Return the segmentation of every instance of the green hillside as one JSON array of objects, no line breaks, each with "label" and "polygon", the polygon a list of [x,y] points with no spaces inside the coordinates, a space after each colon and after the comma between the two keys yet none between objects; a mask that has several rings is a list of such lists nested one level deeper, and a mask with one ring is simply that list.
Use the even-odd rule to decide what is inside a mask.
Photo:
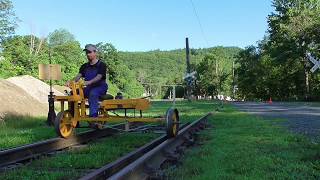
[{"label": "green hillside", "polygon": [[[122,63],[129,67],[135,74],[138,81],[145,86],[152,86],[154,91],[154,92],[159,91],[160,86],[176,84],[184,84],[183,77],[186,72],[186,56],[185,49],[175,49],[177,50],[166,51],[162,51],[158,50],[145,52],[119,52],[119,58]],[[191,55],[190,57],[193,71],[199,69],[202,61],[206,56],[213,55],[216,57],[218,67],[216,68],[220,71],[228,74],[228,80],[223,84],[224,88],[223,92],[230,95],[231,77],[232,67],[232,63],[235,59],[236,55],[242,50],[236,47],[212,47],[214,48],[196,49],[191,49],[190,53]],[[167,87],[162,87],[162,95],[166,94]]]},{"label": "green hillside", "polygon": [[[128,98],[136,97],[140,97],[147,92],[155,98],[167,98],[171,87],[170,85],[180,85],[177,89],[177,96],[183,97],[185,87],[183,78],[186,72],[186,56],[185,49],[179,49],[168,51],[162,51],[158,50],[143,52],[124,52],[118,51],[111,43],[97,43],[99,58],[106,63],[109,77],[109,93],[114,94],[120,91]],[[3,59],[0,63],[0,78],[6,78],[14,76],[25,75],[38,76],[38,63],[49,63],[50,58],[53,64],[60,64],[62,68],[63,79],[54,83],[62,85],[68,80],[72,78],[78,73],[80,65],[87,61],[79,42],[74,37],[71,33],[64,29],[58,29],[53,32],[45,39],[41,39],[37,37],[29,35],[23,36],[16,35],[9,38],[2,42],[2,50],[1,54]],[[230,95],[232,83],[232,63],[241,49],[236,47],[215,47],[203,49],[190,49],[190,55],[192,71],[198,71],[197,80],[194,86],[194,95],[200,95],[211,96],[219,94]],[[30,38],[33,38],[35,46],[30,49]]]}]

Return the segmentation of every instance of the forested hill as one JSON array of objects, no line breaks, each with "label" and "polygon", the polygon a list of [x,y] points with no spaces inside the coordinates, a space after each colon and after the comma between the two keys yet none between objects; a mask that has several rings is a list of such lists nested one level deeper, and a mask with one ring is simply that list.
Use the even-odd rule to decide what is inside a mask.
[{"label": "forested hill", "polygon": [[[183,77],[186,71],[186,54],[185,49],[175,49],[177,50],[166,51],[162,51],[158,50],[143,52],[119,52],[119,61],[128,66],[136,75],[137,80],[142,84],[151,84],[156,87],[159,83],[159,85],[183,84]],[[220,71],[224,71],[230,75],[232,68],[232,63],[235,57],[241,50],[240,48],[236,47],[222,47],[217,47],[208,48],[200,49],[191,49],[190,52],[191,57],[190,57],[193,70],[197,70],[199,64],[206,56],[213,55],[216,57],[217,62],[220,66]],[[229,91],[231,85],[224,84],[224,86],[228,86],[226,91]]]},{"label": "forested hill", "polygon": [[[184,84],[183,79],[186,69],[186,56],[184,48],[170,51],[126,52],[118,51],[111,43],[97,43],[99,58],[107,63],[109,78],[109,93],[114,94],[118,92],[123,92],[126,97],[140,97],[147,89],[150,94],[156,98],[161,98],[165,97],[169,87],[166,85],[179,84]],[[0,54],[3,58],[0,62],[0,78],[5,78],[22,75],[30,75],[38,78],[38,63],[48,63],[50,58],[53,63],[62,65],[63,79],[54,83],[62,85],[76,75],[81,64],[87,61],[79,42],[74,38],[73,34],[64,29],[58,29],[51,33],[47,38],[42,40],[39,38],[31,35],[21,36],[17,35],[7,38],[1,43],[2,47],[2,51]],[[194,92],[200,92],[200,94],[213,95],[230,90],[230,75],[235,55],[240,51],[240,48],[228,47],[215,47],[206,49],[191,49],[191,61],[193,70],[199,72],[197,81],[199,82]],[[30,39],[33,39],[34,47],[30,48]],[[49,59],[49,52],[52,52]]]}]

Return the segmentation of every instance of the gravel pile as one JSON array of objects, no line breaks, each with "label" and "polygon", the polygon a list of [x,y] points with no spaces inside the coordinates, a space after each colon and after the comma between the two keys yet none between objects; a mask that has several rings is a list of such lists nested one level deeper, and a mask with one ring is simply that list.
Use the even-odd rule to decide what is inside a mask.
[{"label": "gravel pile", "polygon": [[[43,104],[47,104],[48,102],[48,95],[50,90],[50,86],[42,81],[31,76],[25,75],[24,76],[12,77],[7,79],[9,82],[19,87],[24,90],[31,96],[39,102]],[[53,90],[54,94],[60,96],[61,96],[64,94],[59,91],[54,89]]]},{"label": "gravel pile", "polygon": [[[28,92],[14,84],[13,84],[6,80],[0,79],[0,119],[7,115],[13,114],[14,115],[19,115],[40,116],[45,116],[47,113],[47,105],[42,103],[39,103],[39,101],[31,96]],[[29,86],[33,86],[32,84]]]}]

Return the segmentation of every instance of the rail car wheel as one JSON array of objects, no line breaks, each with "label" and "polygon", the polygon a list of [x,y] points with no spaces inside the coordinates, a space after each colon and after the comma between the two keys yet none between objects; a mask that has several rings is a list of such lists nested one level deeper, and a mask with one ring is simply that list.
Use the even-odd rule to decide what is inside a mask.
[{"label": "rail car wheel", "polygon": [[174,137],[178,134],[179,128],[179,114],[177,109],[171,108],[167,110],[166,115],[166,123],[167,137],[170,138]]},{"label": "rail car wheel", "polygon": [[55,127],[55,130],[57,134],[61,137],[65,138],[69,137],[72,133],[73,129],[77,123],[72,121],[73,116],[72,115],[69,111],[63,111],[65,112],[60,112],[58,113],[54,123]]}]

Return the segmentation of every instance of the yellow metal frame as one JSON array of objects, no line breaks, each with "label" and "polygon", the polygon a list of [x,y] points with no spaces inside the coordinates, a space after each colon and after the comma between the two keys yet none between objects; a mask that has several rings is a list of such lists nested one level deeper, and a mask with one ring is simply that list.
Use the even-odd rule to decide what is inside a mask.
[{"label": "yellow metal frame", "polygon": [[[71,82],[70,85],[72,95],[66,96],[55,96],[55,101],[60,101],[61,105],[61,112],[64,112],[66,110],[70,110],[73,106],[74,116],[71,118],[66,119],[64,118],[60,120],[59,119],[60,123],[59,128],[63,128],[64,124],[70,126],[70,123],[75,128],[78,122],[82,121],[91,122],[160,122],[164,120],[164,118],[150,118],[142,117],[142,111],[147,110],[150,106],[150,101],[146,99],[117,99],[103,100],[100,104],[100,115],[96,118],[91,118],[86,114],[87,110],[87,106],[86,105],[87,99],[85,99],[83,90],[84,86],[84,82],[85,81],[81,80],[77,82]],[[107,112],[115,110],[119,110],[120,109],[125,109],[125,111],[128,109],[139,110],[140,112],[139,117],[121,116],[117,116],[111,115]],[[65,102],[69,103],[68,104],[68,108],[65,108]]]}]

